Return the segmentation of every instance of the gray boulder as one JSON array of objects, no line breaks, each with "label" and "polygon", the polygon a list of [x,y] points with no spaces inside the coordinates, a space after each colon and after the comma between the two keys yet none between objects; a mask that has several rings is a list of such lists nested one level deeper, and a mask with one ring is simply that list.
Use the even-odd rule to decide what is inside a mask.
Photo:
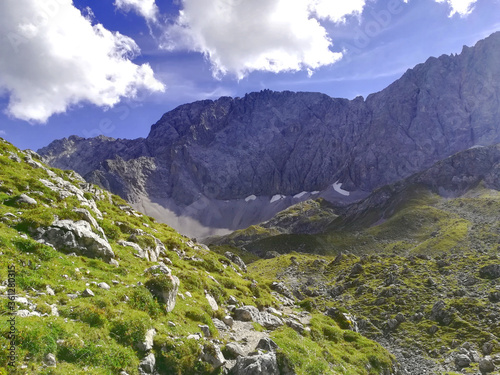
[{"label": "gray boulder", "polygon": [[240,357],[237,358],[236,363],[231,372],[232,375],[280,375],[275,353],[271,352],[267,353],[259,353],[255,355]]},{"label": "gray boulder", "polygon": [[110,245],[106,240],[101,238],[91,230],[90,224],[85,221],[57,220],[49,227],[44,229],[39,227],[38,234],[34,236],[41,242],[49,244],[58,250],[69,253],[74,252],[80,255],[92,258],[101,258],[109,262],[115,255]]},{"label": "gray boulder", "polygon": [[229,358],[236,358],[245,356],[245,354],[243,350],[240,345],[234,342],[231,342],[226,345],[225,349]]},{"label": "gray boulder", "polygon": [[213,296],[209,295],[211,294],[206,293],[205,296],[210,306],[213,311],[217,311],[218,309],[218,305],[216,301]]},{"label": "gray boulder", "polygon": [[247,269],[246,265],[242,259],[237,255],[229,251],[224,254],[226,257],[227,258],[238,266],[242,270],[246,273]]},{"label": "gray boulder", "polygon": [[26,204],[27,205],[37,205],[37,201],[34,199],[25,194],[21,194],[17,200],[18,201],[16,201],[18,205]]},{"label": "gray boulder", "polygon": [[259,314],[259,310],[256,307],[248,305],[249,306],[245,306],[235,309],[234,314],[234,319],[240,321],[252,321]]},{"label": "gray boulder", "polygon": [[95,295],[92,290],[87,288],[87,289],[84,290],[81,295],[84,297],[94,297]]},{"label": "gray boulder", "polygon": [[109,284],[108,284],[104,282],[101,282],[97,284],[98,287],[102,289],[109,290],[110,288]]},{"label": "gray boulder", "polygon": [[273,282],[271,285],[271,289],[283,295],[284,296],[293,300],[294,298],[293,294],[292,293],[283,282]]},{"label": "gray boulder", "polygon": [[160,274],[160,273],[164,274],[169,275],[171,274],[171,270],[164,264],[161,262],[157,265],[155,265],[148,268],[143,272],[145,273],[156,274]]},{"label": "gray boulder", "polygon": [[279,348],[277,344],[270,338],[266,337],[262,338],[261,338],[256,347],[256,349],[259,349],[264,350],[269,352],[273,352],[277,350]]},{"label": "gray boulder", "polygon": [[455,358],[455,363],[457,367],[461,369],[462,368],[467,367],[470,365],[471,361],[469,357],[465,354],[457,354]]},{"label": "gray boulder", "polygon": [[139,373],[140,375],[153,374],[155,370],[156,359],[153,353],[150,353],[140,362],[139,367]]},{"label": "gray boulder", "polygon": [[178,290],[180,283],[179,279],[175,276],[171,275],[166,275],[162,274],[162,275],[154,277],[146,282],[145,286],[150,290],[150,292],[166,305],[166,311],[170,312],[174,309],[176,302],[176,298]]},{"label": "gray boulder", "polygon": [[96,220],[88,210],[83,208],[73,208],[73,211],[77,213],[80,217],[80,219],[86,221],[94,227],[101,235],[101,237],[107,240],[106,236],[103,229],[100,227]]},{"label": "gray boulder", "polygon": [[242,321],[253,321],[260,324],[265,328],[274,330],[284,324],[283,320],[267,312],[260,312],[256,307],[252,306],[243,306],[243,307],[235,309],[234,314],[234,319]]},{"label": "gray boulder", "polygon": [[495,371],[495,366],[491,359],[489,358],[484,358],[479,361],[479,369],[483,375],[484,374],[491,373],[491,372]]},{"label": "gray boulder", "polygon": [[146,332],[146,333],[143,341],[137,344],[137,348],[140,350],[144,351],[148,351],[152,349],[153,348],[154,336],[156,335],[156,331],[154,328],[150,329]]},{"label": "gray boulder", "polygon": [[204,346],[201,353],[200,358],[204,361],[210,364],[216,368],[218,368],[222,366],[226,361],[218,345],[212,343]]},{"label": "gray boulder", "polygon": [[429,319],[432,320],[436,321],[444,325],[449,325],[453,319],[452,311],[448,309],[446,309],[446,305],[444,301],[440,300],[433,305]]},{"label": "gray boulder", "polygon": [[57,365],[56,358],[54,354],[50,353],[48,353],[44,358],[44,363],[49,367],[56,367]]},{"label": "gray boulder", "polygon": [[494,279],[496,279],[500,277],[500,264],[493,264],[482,267],[479,271],[479,274],[481,278]]}]

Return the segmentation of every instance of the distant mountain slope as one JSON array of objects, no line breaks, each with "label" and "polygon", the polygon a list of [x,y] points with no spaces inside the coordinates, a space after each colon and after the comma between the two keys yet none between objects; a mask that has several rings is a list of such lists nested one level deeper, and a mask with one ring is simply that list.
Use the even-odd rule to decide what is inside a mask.
[{"label": "distant mountain slope", "polygon": [[500,31],[470,47],[464,47],[462,54],[429,59],[406,72],[401,78],[380,92],[352,100],[331,98],[324,94],[263,91],[246,95],[242,98],[223,97],[215,101],[207,100],[183,105],[165,114],[152,128],[146,139],[126,140],[101,137],[86,139],[75,137],[55,141],[39,151],[47,163],[56,167],[74,169],[88,180],[111,190],[157,218],[171,220],[180,215],[186,220],[176,224],[189,234],[205,235],[204,227],[237,229],[269,219],[277,212],[293,204],[317,195],[336,202],[351,202],[365,196],[376,188],[399,180],[423,169],[448,156],[476,145],[490,145],[500,142]]},{"label": "distant mountain slope", "polygon": [[[318,203],[305,205],[306,202],[295,205],[279,213],[272,220],[220,237],[209,238],[210,244],[237,246],[264,257],[269,251],[285,253],[299,251],[319,254],[336,253],[340,251],[355,252],[360,254],[392,251],[406,255],[421,252],[435,255],[450,252],[462,252],[466,250],[497,251],[500,243],[500,144],[487,147],[478,147],[460,152],[436,163],[430,168],[395,183],[377,189],[365,199],[347,206],[332,208]],[[317,223],[313,232],[308,228]]]}]

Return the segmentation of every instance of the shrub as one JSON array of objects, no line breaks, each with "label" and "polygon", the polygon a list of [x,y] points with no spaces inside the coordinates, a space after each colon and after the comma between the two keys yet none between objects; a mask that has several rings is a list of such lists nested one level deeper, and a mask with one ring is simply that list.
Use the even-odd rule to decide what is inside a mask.
[{"label": "shrub", "polygon": [[118,342],[127,345],[133,345],[143,340],[146,332],[150,327],[149,319],[145,313],[143,314],[138,314],[137,316],[129,317],[121,317],[114,320],[111,324],[110,333],[113,338]]},{"label": "shrub", "polygon": [[156,318],[161,314],[162,310],[158,303],[148,290],[147,288],[142,286],[140,287],[134,288],[130,296],[129,305],[133,308],[140,311],[144,311],[148,313],[152,317]]},{"label": "shrub", "polygon": [[104,326],[107,321],[104,310],[99,308],[95,306],[87,306],[83,305],[76,308],[70,313],[70,317],[74,319],[78,319],[88,324],[92,327],[100,327]]}]

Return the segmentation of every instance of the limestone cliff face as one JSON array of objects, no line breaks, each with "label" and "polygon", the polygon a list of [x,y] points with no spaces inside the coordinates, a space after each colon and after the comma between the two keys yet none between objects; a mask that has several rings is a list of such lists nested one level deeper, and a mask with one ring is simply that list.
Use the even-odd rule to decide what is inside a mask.
[{"label": "limestone cliff face", "polygon": [[[187,207],[203,199],[215,202],[243,199],[250,195],[271,197],[276,194],[292,196],[303,191],[322,191],[337,181],[342,183],[342,190],[369,192],[378,187],[396,181],[429,167],[438,160],[475,145],[490,145],[500,142],[500,31],[473,46],[464,48],[461,54],[430,59],[408,71],[398,80],[382,91],[363,98],[359,97],[353,100],[337,99],[318,93],[261,91],[236,98],[223,97],[215,101],[207,100],[183,105],[165,114],[152,128],[146,139],[128,140],[101,137],[86,139],[76,137],[55,141],[39,151],[47,163],[60,168],[72,168],[89,180],[112,190],[132,202],[144,197],[161,205],[173,203],[177,208]],[[194,210],[189,214],[206,225],[232,227],[226,223],[209,222],[202,210]]]}]

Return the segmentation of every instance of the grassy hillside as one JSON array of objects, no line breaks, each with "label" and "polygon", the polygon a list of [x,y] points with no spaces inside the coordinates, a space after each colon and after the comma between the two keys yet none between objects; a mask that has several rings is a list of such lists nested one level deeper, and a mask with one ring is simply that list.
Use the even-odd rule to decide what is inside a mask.
[{"label": "grassy hillside", "polygon": [[[283,298],[270,289],[276,279],[270,274],[245,273],[225,256],[183,237],[167,226],[133,210],[120,198],[85,182],[73,172],[49,168],[40,163],[36,154],[20,151],[1,139],[0,144],[0,293],[0,374],[129,374],[148,373],[144,360],[154,354],[154,369],[160,374],[215,374],[224,372],[224,366],[211,360],[220,347],[230,363],[226,347],[235,331],[222,323],[238,307],[255,306],[262,310],[273,307],[268,314],[290,321],[277,328],[265,328],[255,321],[244,333],[250,336],[257,333],[272,337],[279,346],[276,355],[282,374],[385,374],[394,372],[394,358],[378,344],[342,326],[320,309],[310,308],[303,329],[291,328],[297,314],[306,314],[303,308],[292,303],[284,306]],[[11,344],[9,333],[11,319],[15,319],[16,336]],[[167,313],[171,304],[161,298],[162,292],[175,299],[175,306]],[[9,349],[15,343],[14,366],[10,366]],[[160,268],[150,269],[161,264],[171,272],[163,274]],[[84,238],[79,236],[81,227],[89,229]],[[78,224],[80,229],[70,232],[66,227]],[[179,279],[179,291],[175,294],[175,278]],[[154,334],[149,346],[145,336]],[[98,255],[107,248],[106,257]],[[15,297],[9,294],[15,288]]]},{"label": "grassy hillside", "polygon": [[[497,188],[499,179],[497,164],[492,168],[463,167],[480,160],[473,153],[497,152],[498,148],[487,150],[470,150],[439,163],[428,171],[404,181],[379,189],[363,201],[324,214],[332,219],[325,219],[322,232],[314,234],[286,233],[286,228],[280,228],[280,233],[273,233],[272,220],[260,226],[252,226],[252,231],[261,235],[252,238],[245,229],[218,240],[221,244],[241,246],[245,251],[267,258],[258,260],[249,265],[249,272],[264,278],[280,280],[300,302],[303,308],[324,311],[335,309],[338,324],[348,326],[342,314],[349,314],[363,335],[382,344],[396,356],[402,367],[412,374],[433,373],[448,373],[459,370],[463,373],[500,373],[499,321],[500,317],[500,271],[494,275],[486,275],[483,269],[500,269],[500,193]],[[296,231],[298,221],[287,215]],[[435,182],[434,176],[439,176],[441,186]],[[307,214],[299,222],[304,225]],[[287,210],[293,212],[299,208],[292,207]]]}]

